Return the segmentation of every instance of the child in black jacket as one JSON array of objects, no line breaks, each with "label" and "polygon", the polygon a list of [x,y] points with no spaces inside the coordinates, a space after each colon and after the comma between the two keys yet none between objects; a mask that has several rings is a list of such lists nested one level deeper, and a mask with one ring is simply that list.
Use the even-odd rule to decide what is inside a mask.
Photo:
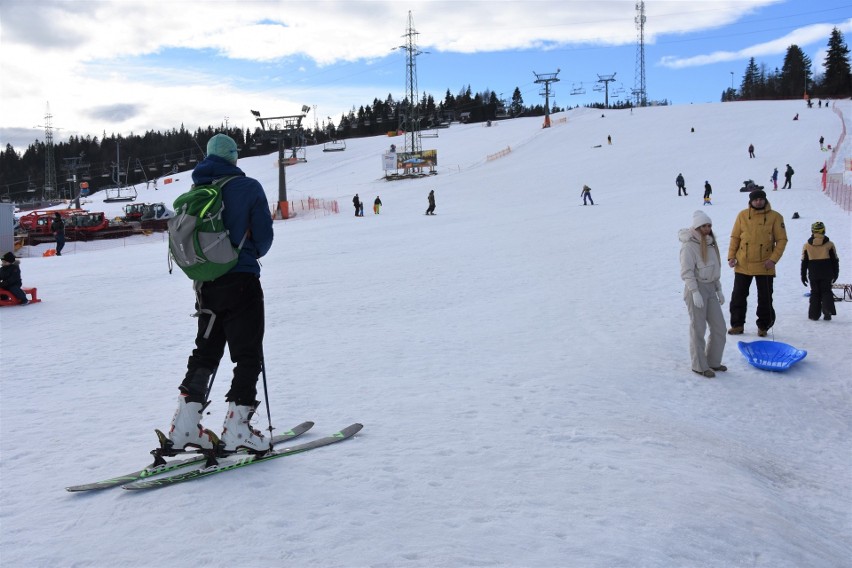
[{"label": "child in black jacket", "polygon": [[26,295],[21,288],[22,282],[19,261],[12,252],[8,252],[2,256],[2,267],[0,267],[0,288],[4,289],[20,300],[21,304],[27,304],[28,300]]},{"label": "child in black jacket", "polygon": [[818,221],[811,225],[812,235],[803,247],[801,262],[801,278],[803,285],[808,286],[809,279],[811,290],[808,315],[810,320],[819,320],[821,312],[825,321],[831,320],[831,316],[836,314],[831,284],[836,281],[839,275],[839,260],[835,246],[825,234],[825,227],[822,222]]}]

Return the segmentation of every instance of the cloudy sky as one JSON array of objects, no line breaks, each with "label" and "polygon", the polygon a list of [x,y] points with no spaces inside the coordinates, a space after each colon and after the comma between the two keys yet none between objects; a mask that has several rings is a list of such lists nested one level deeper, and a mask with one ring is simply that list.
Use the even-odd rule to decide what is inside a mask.
[{"label": "cloudy sky", "polygon": [[[527,105],[544,101],[534,73],[558,73],[554,102],[563,107],[603,100],[603,93],[592,90],[601,77],[616,74],[609,91],[612,99],[627,96],[636,83],[637,36],[635,1],[547,0],[431,1],[165,0],[1,0],[0,5],[0,145],[12,144],[19,151],[43,137],[48,107],[57,141],[72,135],[124,134],[224,124],[253,128],[252,108],[267,116],[298,114],[304,104],[312,108],[304,122],[310,125],[339,120],[341,114],[389,94],[397,100],[404,98],[406,73],[405,36],[410,10],[416,32],[418,91],[442,100],[448,89],[455,95],[468,85],[476,92],[491,90],[508,100],[518,86]],[[820,73],[831,28],[839,27],[849,45],[852,34],[851,0],[704,0],[646,1],[645,58],[648,98],[678,103],[718,101],[724,89],[739,85],[750,56],[771,69],[780,68],[788,45],[799,44]]]}]

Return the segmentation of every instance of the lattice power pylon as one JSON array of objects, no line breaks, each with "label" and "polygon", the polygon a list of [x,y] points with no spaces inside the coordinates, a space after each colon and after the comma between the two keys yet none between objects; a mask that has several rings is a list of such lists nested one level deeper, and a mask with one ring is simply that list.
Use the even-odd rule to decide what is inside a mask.
[{"label": "lattice power pylon", "polygon": [[416,37],[418,33],[414,28],[412,12],[408,12],[408,24],[405,36],[406,44],[399,47],[407,52],[406,94],[407,102],[400,117],[400,128],[405,134],[405,141],[404,146],[406,152],[421,152],[420,133],[420,113],[416,66],[416,57],[421,53],[416,44]]},{"label": "lattice power pylon", "polygon": [[52,201],[58,197],[58,190],[54,157],[54,153],[52,115],[50,111],[49,103],[47,102],[45,118],[44,116],[45,123],[43,127],[45,130],[45,178],[42,198],[47,201]]},{"label": "lattice power pylon", "polygon": [[647,102],[646,79],[645,70],[644,29],[646,20],[644,0],[640,0],[635,4],[636,12],[635,21],[638,32],[634,88],[631,93],[634,95],[636,106],[646,106]]}]

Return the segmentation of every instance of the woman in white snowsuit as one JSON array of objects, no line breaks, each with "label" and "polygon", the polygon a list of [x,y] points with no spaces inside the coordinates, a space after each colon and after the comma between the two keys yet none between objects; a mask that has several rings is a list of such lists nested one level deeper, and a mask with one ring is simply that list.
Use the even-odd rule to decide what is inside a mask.
[{"label": "woman in white snowsuit", "polygon": [[[690,228],[684,228],[679,231],[679,238],[682,243],[680,253],[681,277],[685,283],[684,298],[690,317],[690,352],[693,371],[706,377],[710,378],[715,376],[715,371],[724,371],[728,369],[721,363],[726,340],[726,322],[720,306],[725,303],[720,281],[721,263],[718,244],[712,231],[712,221],[703,211],[696,211]],[[710,333],[709,341],[705,341],[705,333],[709,325]]]}]

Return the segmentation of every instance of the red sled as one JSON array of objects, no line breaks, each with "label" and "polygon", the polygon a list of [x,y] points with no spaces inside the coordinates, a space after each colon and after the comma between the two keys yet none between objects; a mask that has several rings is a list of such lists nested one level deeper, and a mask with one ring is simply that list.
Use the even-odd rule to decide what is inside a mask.
[{"label": "red sled", "polygon": [[[8,291],[4,289],[0,288],[0,307],[21,305],[21,301]],[[41,302],[37,295],[37,288],[31,287],[22,287],[22,291],[28,296],[29,304]]]}]

